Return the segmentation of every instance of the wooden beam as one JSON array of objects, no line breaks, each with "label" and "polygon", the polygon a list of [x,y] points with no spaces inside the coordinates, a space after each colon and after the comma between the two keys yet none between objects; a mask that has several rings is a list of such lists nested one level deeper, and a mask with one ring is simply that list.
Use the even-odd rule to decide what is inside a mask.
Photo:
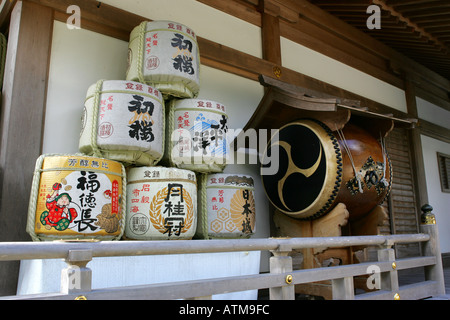
[{"label": "wooden beam", "polygon": [[296,6],[299,8],[299,12],[306,18],[312,21],[333,33],[339,34],[352,43],[358,43],[362,46],[389,60],[393,60],[406,71],[410,71],[415,75],[422,77],[435,85],[450,91],[450,81],[399,53],[378,41],[349,25],[343,21],[320,9],[306,0],[285,0],[291,6]]},{"label": "wooden beam", "polygon": [[400,111],[332,85],[305,75],[284,67],[280,67],[275,63],[246,54],[239,51],[202,38],[198,38],[201,55],[202,64],[218,68],[224,71],[246,77],[252,80],[258,80],[259,74],[279,80],[300,87],[343,99],[361,101],[360,106],[369,110],[369,111],[381,114],[392,114],[393,117],[400,118],[408,118],[408,115]]},{"label": "wooden beam", "polygon": [[[276,78],[275,73],[283,76],[280,80],[302,87],[320,91],[335,96],[361,101],[361,105],[374,112],[383,113],[393,113],[395,117],[405,118],[405,114],[396,110],[301,74],[283,67],[279,68],[279,64],[252,56],[224,46],[209,40],[198,37],[202,64],[257,81],[260,74]],[[309,41],[306,46],[311,46],[314,42],[321,41],[322,36],[337,34],[351,44],[347,49],[357,53],[356,47],[351,46],[362,41],[359,45],[368,47],[363,55],[362,50],[359,56],[367,56],[363,59],[381,59],[368,55],[368,50],[379,50],[382,56],[389,56],[391,51],[384,46],[378,48],[378,42],[374,40],[367,41],[367,36],[336,18],[324,19],[324,11],[302,0],[295,1],[287,0],[283,2],[283,7],[300,10],[303,17],[308,17],[308,26],[304,25],[306,18],[295,23],[288,22],[285,18],[280,21],[280,36],[285,32],[302,34],[297,25],[300,24],[317,36],[303,34],[304,40]],[[125,11],[103,3],[99,5],[90,0],[79,0],[78,4],[83,12],[82,27],[93,31],[112,36],[128,42],[131,30],[142,21],[150,19]],[[450,89],[450,82],[438,76],[430,74],[420,66],[416,73],[412,73],[410,78],[417,86],[417,95],[447,109],[450,102],[445,93]],[[261,27],[262,23],[261,13],[257,11],[260,1],[234,0],[229,1],[213,0],[199,0],[199,1]],[[398,62],[395,55],[389,64],[382,59],[377,63],[355,59],[352,65],[365,72],[385,81],[390,78],[387,82],[403,88],[403,79],[400,84],[399,79],[377,65],[386,64],[395,66],[396,74],[400,75],[409,61]],[[71,0],[52,1],[48,0],[27,0],[51,7],[55,10],[55,19],[65,22],[69,15],[65,12]],[[339,45],[332,54],[340,60],[350,61],[345,56],[339,57],[339,51],[346,45]],[[332,37],[326,41],[339,41],[338,37]],[[281,3],[277,0],[269,0],[274,4]],[[318,38],[317,32],[326,32]],[[425,71],[425,77],[417,75]],[[415,68],[413,62],[409,68]],[[315,27],[310,21],[314,21]],[[436,86],[436,82],[441,84]]]},{"label": "wooden beam", "polygon": [[[450,101],[447,99],[450,97],[450,93],[442,92],[437,92],[439,88],[432,87],[429,83],[423,81],[419,81],[421,82],[415,84],[416,86],[416,95],[421,98],[442,108],[450,112]],[[447,97],[444,96],[443,93],[446,93]]]},{"label": "wooden beam", "polygon": [[[51,8],[42,6],[29,2],[18,1],[12,12],[9,34],[4,83],[2,95],[1,133],[0,160],[0,192],[1,196],[0,209],[0,241],[16,241],[31,240],[25,231],[32,178],[36,160],[41,153],[41,146],[43,131],[46,100],[48,72],[53,29],[53,12]],[[0,295],[15,294],[18,272],[18,265],[14,263],[0,264]]]},{"label": "wooden beam", "polygon": [[[412,178],[415,197],[416,213],[420,216],[417,216],[416,222],[420,221],[421,206],[428,203],[428,197],[426,179],[425,167],[423,155],[423,149],[420,135],[420,129],[417,127],[408,131],[408,138],[411,150],[411,160],[413,176]],[[406,78],[405,81],[405,95],[408,113],[412,115],[416,118],[418,118],[418,110],[416,100],[415,84],[410,79]],[[420,227],[416,225],[417,229]]]},{"label": "wooden beam", "polygon": [[[298,10],[301,14],[301,18],[295,23],[289,22],[285,19],[280,19],[280,35],[304,45],[384,81],[402,89],[404,84],[400,74],[405,70],[413,68],[412,79],[416,84],[426,83],[428,87],[436,87],[443,91],[450,92],[450,81],[446,80],[427,69],[402,56],[361,32],[304,0],[286,0],[282,2],[283,10]],[[82,21],[83,28],[128,41],[131,30],[142,21],[150,19],[125,11],[103,3],[99,6],[91,0],[80,0],[77,4],[83,12]],[[262,26],[261,14],[258,10],[259,1],[235,0],[226,1],[216,0],[197,0],[199,1],[258,26]],[[225,70],[257,81],[258,73],[267,74],[263,72],[253,72],[259,68],[268,67],[256,64],[254,71],[234,65],[231,61],[221,61],[205,51],[209,40],[198,38],[202,63],[209,66],[220,69],[226,66]],[[65,11],[71,0],[52,1],[48,0],[26,0],[49,6],[55,10],[55,19],[65,22],[69,16]],[[450,98],[440,96],[438,106],[445,108],[450,102]],[[280,4],[280,0],[270,0],[272,4]],[[273,68],[277,66],[272,66],[269,73],[273,76]],[[389,66],[396,66],[394,70]]]},{"label": "wooden beam", "polygon": [[[262,36],[263,54],[264,59],[279,65],[281,66],[282,62],[281,55],[280,28],[280,22],[278,16],[272,13],[267,9],[275,7],[281,10],[268,0],[262,0],[260,8],[261,12],[262,24],[261,32]],[[271,5],[269,8],[269,3]]]},{"label": "wooden beam", "polygon": [[444,141],[442,142],[450,143],[450,129],[448,128],[443,127],[422,119],[420,119],[419,125],[421,135],[422,134],[428,136],[437,140]]},{"label": "wooden beam", "polygon": [[[149,19],[97,1],[89,0],[77,0],[76,3],[80,8],[81,13],[81,28],[101,33],[128,42],[131,30],[142,22]],[[62,22],[66,22],[69,16],[66,11],[69,6],[74,4],[74,0],[60,0],[56,1],[48,0],[26,0],[28,1],[52,8],[55,12],[55,19]]]},{"label": "wooden beam", "polygon": [[[328,13],[306,0],[283,0],[283,6],[299,14],[300,19],[294,23],[284,20],[280,20],[280,35],[291,40],[348,65],[383,81],[402,89],[404,85],[402,73],[409,72],[413,81],[420,87],[420,83],[427,83],[429,88],[433,86],[450,93],[450,81],[409,58],[401,54],[372,37]],[[261,20],[257,15],[256,9],[257,0],[246,0],[248,6],[243,9],[237,9],[238,5],[242,6],[243,0],[231,0],[227,1],[215,0],[197,0],[257,26],[261,27]],[[446,103],[450,103],[450,99],[445,99],[444,106],[437,104],[446,109]],[[394,70],[389,66],[397,66]],[[331,1],[334,5],[337,1]]]},{"label": "wooden beam", "polygon": [[3,1],[1,6],[0,9],[0,31],[4,34],[6,34],[9,26],[11,14],[11,12],[15,5],[17,1],[18,0],[10,0],[8,1]]}]

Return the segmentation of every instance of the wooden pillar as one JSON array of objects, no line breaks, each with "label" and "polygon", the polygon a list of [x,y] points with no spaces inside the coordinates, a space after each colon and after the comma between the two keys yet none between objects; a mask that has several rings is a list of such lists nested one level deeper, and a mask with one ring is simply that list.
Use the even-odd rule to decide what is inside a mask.
[{"label": "wooden pillar", "polygon": [[[418,215],[420,215],[420,209],[424,204],[428,203],[428,198],[423,153],[420,130],[420,120],[417,128],[409,130],[409,140],[411,149],[413,172],[415,172],[413,179],[416,198],[416,206]],[[416,100],[415,87],[413,83],[406,76],[405,83],[405,94],[408,114],[413,117],[419,119]],[[420,217],[419,216],[417,220],[418,222]]]},{"label": "wooden pillar", "polygon": [[[273,255],[270,259],[270,273],[275,274],[289,273],[293,271],[292,258],[289,254],[292,250],[291,248],[281,248],[277,250],[271,251]],[[295,300],[295,287],[292,283],[292,275],[288,275],[285,279],[285,285],[280,287],[273,287],[269,289],[270,300]]]},{"label": "wooden pillar", "polygon": [[[36,160],[41,151],[46,99],[48,71],[53,28],[53,10],[49,8],[27,1],[17,1],[11,15],[3,91],[2,91],[0,164],[0,241],[26,241],[30,239],[25,230],[32,177]],[[16,294],[19,262],[5,262],[0,264],[0,295]]]},{"label": "wooden pillar", "polygon": [[262,32],[263,59],[274,63],[281,67],[282,62],[281,55],[280,28],[280,23],[278,15],[280,11],[280,8],[269,0],[260,0],[260,8],[262,23],[261,34]]},{"label": "wooden pillar", "polygon": [[433,208],[429,205],[425,204],[422,208],[420,231],[430,235],[430,240],[426,242],[422,243],[422,250],[424,256],[432,256],[436,257],[436,264],[434,265],[424,267],[426,281],[435,281],[436,285],[437,295],[441,295],[445,294],[445,281],[443,271],[443,265],[441,252],[440,247],[438,227],[436,223],[436,219],[434,213],[432,213]]}]

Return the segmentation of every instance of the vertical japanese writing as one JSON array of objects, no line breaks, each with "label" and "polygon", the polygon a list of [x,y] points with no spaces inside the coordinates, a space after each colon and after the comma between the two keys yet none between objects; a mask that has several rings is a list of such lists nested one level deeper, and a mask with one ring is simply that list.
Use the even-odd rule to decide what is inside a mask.
[{"label": "vertical japanese writing", "polygon": [[250,233],[252,232],[250,219],[249,215],[253,213],[251,212],[250,208],[250,205],[248,201],[249,199],[249,190],[243,190],[243,197],[245,201],[245,203],[243,206],[243,210],[242,215],[245,216],[242,223],[242,232],[245,233]]},{"label": "vertical japanese writing", "polygon": [[164,220],[164,226],[166,230],[163,234],[167,233],[170,237],[173,233],[176,237],[180,235],[183,227],[185,226],[185,210],[183,194],[183,185],[174,183],[172,184],[169,183],[167,189],[168,187],[168,192],[166,197],[164,200],[164,213],[166,217]]},{"label": "vertical japanese writing", "polygon": [[175,33],[171,43],[172,47],[177,48],[177,50],[172,60],[174,61],[173,65],[174,69],[178,70],[178,71],[186,73],[190,75],[194,75],[195,71],[193,65],[193,54],[192,56],[193,45],[191,41],[183,38],[185,37],[181,34]]},{"label": "vertical japanese writing", "polygon": [[179,130],[180,129],[187,127],[189,128],[191,124],[190,125],[189,112],[184,112],[184,114],[179,116],[178,115],[177,121]]},{"label": "vertical japanese writing", "polygon": [[139,95],[133,95],[133,100],[129,102],[128,110],[134,114],[133,118],[129,122],[129,136],[139,141],[140,140],[144,141],[151,142],[155,139],[152,129],[153,121],[151,117],[153,114],[154,108],[154,104],[150,101],[144,101],[144,97]]},{"label": "vertical japanese writing", "polygon": [[146,46],[145,44],[146,49],[146,53],[148,54],[152,53],[151,52],[152,47],[154,47],[158,46],[158,33],[150,33],[146,38]]},{"label": "vertical japanese writing", "polygon": [[80,232],[85,231],[88,227],[91,231],[95,231],[98,228],[93,224],[98,220],[91,217],[92,211],[96,206],[96,193],[100,188],[100,183],[97,179],[97,174],[93,172],[80,171],[81,176],[78,179],[77,189],[82,191],[79,197],[80,205],[82,211],[79,220],[74,221],[77,225],[78,231]]},{"label": "vertical japanese writing", "polygon": [[111,201],[112,208],[111,206],[112,215],[113,214],[117,214],[119,211],[119,184],[117,180],[114,180],[112,184]]}]

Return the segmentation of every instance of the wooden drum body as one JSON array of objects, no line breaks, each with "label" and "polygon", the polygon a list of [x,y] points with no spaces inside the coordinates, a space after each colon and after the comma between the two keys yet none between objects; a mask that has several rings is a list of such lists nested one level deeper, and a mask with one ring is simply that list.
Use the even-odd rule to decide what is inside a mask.
[{"label": "wooden drum body", "polygon": [[338,203],[345,203],[350,214],[349,220],[356,220],[367,214],[385,199],[390,190],[392,172],[390,161],[381,143],[365,130],[353,124],[347,124],[342,131],[333,132],[324,124],[318,121],[309,119],[294,122],[283,126],[279,131],[278,139],[274,136],[269,143],[265,156],[272,155],[276,147],[279,152],[279,164],[278,171],[273,175],[263,175],[262,180],[268,198],[275,207],[284,213],[294,218],[310,220],[319,218],[327,213]]}]

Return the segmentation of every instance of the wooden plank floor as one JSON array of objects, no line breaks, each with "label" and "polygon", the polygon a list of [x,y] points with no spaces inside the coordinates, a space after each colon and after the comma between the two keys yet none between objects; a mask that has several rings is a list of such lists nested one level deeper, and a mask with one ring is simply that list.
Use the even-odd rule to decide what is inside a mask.
[{"label": "wooden plank floor", "polygon": [[450,295],[450,268],[444,268],[444,274],[445,282],[446,294],[449,295]]},{"label": "wooden plank floor", "polygon": [[[399,285],[401,286],[415,283],[420,282],[425,280],[423,268],[417,268],[417,269],[405,271],[399,271],[398,275],[399,277]],[[444,268],[444,277],[446,293],[445,295],[437,298],[439,300],[446,300],[446,299],[450,300],[450,267],[448,268]],[[269,294],[268,289],[264,289],[259,291],[258,300],[269,300]],[[303,299],[309,299],[307,298],[300,298]]]},{"label": "wooden plank floor", "polygon": [[[416,269],[413,271],[409,271],[405,273],[399,272],[399,284],[400,286],[414,283],[420,282],[425,280],[423,269]],[[450,299],[450,268],[444,268],[444,280],[445,284],[446,294],[445,296],[449,299]]]}]

